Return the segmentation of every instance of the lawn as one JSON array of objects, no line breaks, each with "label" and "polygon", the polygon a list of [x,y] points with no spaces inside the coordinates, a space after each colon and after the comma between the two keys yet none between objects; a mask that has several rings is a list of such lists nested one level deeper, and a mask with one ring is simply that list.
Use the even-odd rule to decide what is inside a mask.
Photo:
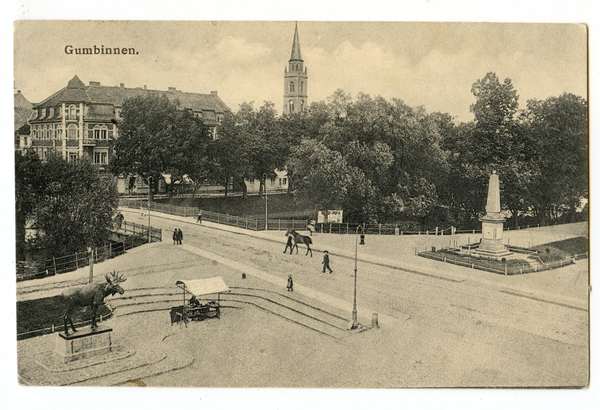
[{"label": "lawn", "polygon": [[490,258],[465,256],[451,250],[444,250],[421,252],[419,256],[454,264],[471,267],[482,270],[511,275],[531,272],[536,270],[534,262],[542,262],[547,265],[539,265],[537,269],[553,269],[572,263],[569,258],[578,255],[586,254],[588,251],[588,237],[576,237],[568,239],[545,244],[530,248],[530,250],[538,251],[538,253],[528,258],[532,260],[532,266],[523,260],[514,260],[512,259],[499,261]]},{"label": "lawn", "polygon": [[[17,302],[17,340],[25,339],[50,332],[53,325],[56,331],[63,330],[63,304],[59,296],[50,297],[19,302]],[[77,328],[84,326],[90,326],[91,314],[91,309],[89,306],[84,308],[74,309],[72,316],[73,322]],[[105,305],[101,305],[97,311],[97,319],[101,314],[105,317],[111,313]],[[25,334],[29,331],[34,333]]]},{"label": "lawn", "polygon": [[[197,207],[203,210],[247,218],[258,219],[264,218],[265,212],[265,197],[260,197],[255,195],[244,197],[240,196],[236,196],[212,198],[183,198],[157,199],[156,202],[178,206]],[[295,199],[293,195],[285,194],[268,195],[267,202],[268,218],[283,219],[316,219],[316,213],[311,204],[304,203]]]}]

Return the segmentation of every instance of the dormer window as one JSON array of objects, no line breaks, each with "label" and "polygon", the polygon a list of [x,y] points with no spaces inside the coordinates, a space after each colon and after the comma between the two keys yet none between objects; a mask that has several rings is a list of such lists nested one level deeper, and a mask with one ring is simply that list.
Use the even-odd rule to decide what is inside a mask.
[{"label": "dormer window", "polygon": [[50,107],[49,110],[48,118],[52,118],[54,115],[54,107]]},{"label": "dormer window", "polygon": [[36,119],[38,115],[38,112],[35,108],[33,111],[32,109],[32,113],[30,118],[31,120],[35,120]]},{"label": "dormer window", "polygon": [[44,108],[40,109],[40,116],[39,118],[40,120],[45,118],[46,110],[47,109]]}]

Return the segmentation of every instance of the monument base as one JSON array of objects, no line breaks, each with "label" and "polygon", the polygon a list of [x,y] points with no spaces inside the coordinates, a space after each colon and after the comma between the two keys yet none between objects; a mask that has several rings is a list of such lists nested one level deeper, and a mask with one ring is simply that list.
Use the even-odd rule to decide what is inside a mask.
[{"label": "monument base", "polygon": [[113,346],[111,338],[112,328],[98,327],[92,330],[88,328],[79,330],[78,332],[67,335],[63,333],[59,333],[55,344],[54,355],[65,363],[87,358],[108,353],[112,351]]}]

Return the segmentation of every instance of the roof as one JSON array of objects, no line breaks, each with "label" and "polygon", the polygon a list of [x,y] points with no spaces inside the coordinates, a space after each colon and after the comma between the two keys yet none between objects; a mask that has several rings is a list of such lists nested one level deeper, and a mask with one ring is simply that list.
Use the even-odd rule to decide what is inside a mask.
[{"label": "roof", "polygon": [[290,61],[303,61],[301,55],[299,38],[298,33],[297,23],[296,22],[295,32],[293,42],[292,51]]},{"label": "roof", "polygon": [[222,279],[221,277],[214,277],[212,278],[201,279],[178,281],[177,280],[176,285],[182,288],[186,291],[196,296],[226,292],[230,292],[230,290]]},{"label": "roof", "polygon": [[219,113],[223,113],[230,110],[228,106],[219,98],[216,92],[212,92],[208,94],[185,92],[173,89],[169,89],[169,91],[151,90],[143,88],[126,88],[123,86],[103,86],[96,82],[92,82],[86,87],[76,75],[68,82],[68,86],[60,90],[40,103],[35,105],[34,108],[52,106],[62,103],[77,103],[82,102],[86,103],[107,104],[111,104],[117,107],[121,107],[125,99],[137,96],[142,96],[152,94],[164,94],[171,100],[178,99],[183,109],[190,109],[197,112],[204,111],[214,111]]}]

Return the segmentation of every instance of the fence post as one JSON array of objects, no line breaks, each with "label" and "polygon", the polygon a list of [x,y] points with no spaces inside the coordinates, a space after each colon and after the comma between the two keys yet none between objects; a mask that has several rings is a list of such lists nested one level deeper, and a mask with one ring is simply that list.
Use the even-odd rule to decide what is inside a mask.
[{"label": "fence post", "polygon": [[381,223],[379,223],[379,235],[381,235]]},{"label": "fence post", "polygon": [[248,229],[248,219],[246,216],[246,229]]},{"label": "fence post", "polygon": [[76,269],[78,269],[78,263],[77,252],[75,252],[75,259],[76,265]]},{"label": "fence post", "polygon": [[278,219],[278,231],[281,231],[281,219]]},{"label": "fence post", "polygon": [[55,257],[53,257],[54,273],[55,276],[57,274],[56,263]]},{"label": "fence post", "polygon": [[113,257],[112,256],[112,243],[113,242],[109,243],[109,258]]}]

